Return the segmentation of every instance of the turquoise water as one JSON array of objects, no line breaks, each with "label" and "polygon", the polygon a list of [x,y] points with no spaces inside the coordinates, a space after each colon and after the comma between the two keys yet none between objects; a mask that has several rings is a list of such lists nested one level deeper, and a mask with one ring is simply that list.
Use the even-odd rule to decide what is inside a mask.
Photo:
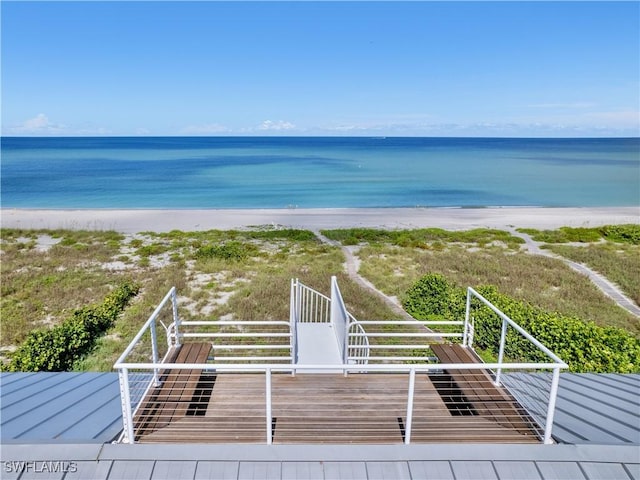
[{"label": "turquoise water", "polygon": [[640,206],[640,139],[553,139],[297,137],[216,137],[4,138],[2,142],[1,184],[2,206],[21,208],[258,208],[377,207],[576,206]]}]

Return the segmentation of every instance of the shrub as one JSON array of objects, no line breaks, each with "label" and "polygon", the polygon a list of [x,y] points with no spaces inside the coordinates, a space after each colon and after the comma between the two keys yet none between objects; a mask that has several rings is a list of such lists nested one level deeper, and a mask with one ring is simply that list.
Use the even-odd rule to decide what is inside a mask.
[{"label": "shrub", "polygon": [[460,303],[462,289],[458,289],[449,284],[445,277],[439,274],[427,274],[415,283],[408,291],[403,301],[403,306],[406,311],[415,318],[421,320],[458,320],[464,316],[464,310],[465,306],[464,299]]},{"label": "shrub", "polygon": [[634,245],[640,245],[640,224],[625,224],[623,225],[610,225],[602,227],[600,230],[605,239],[620,243],[628,243]]},{"label": "shrub", "polygon": [[225,243],[201,246],[195,253],[197,259],[207,259],[214,258],[227,261],[241,261],[247,258],[256,252],[257,248],[253,245],[236,241],[231,241]]},{"label": "shrub", "polygon": [[87,306],[73,312],[72,316],[61,324],[51,329],[41,329],[30,332],[25,341],[13,355],[8,370],[13,371],[63,371],[71,369],[73,364],[92,349],[98,337],[113,325],[117,317],[127,305],[130,299],[138,293],[139,287],[126,281],[108,295],[101,304]]},{"label": "shrub", "polygon": [[[586,322],[579,318],[545,311],[537,307],[511,298],[501,293],[493,286],[481,286],[477,291],[500,310],[567,363],[572,372],[623,373],[640,372],[640,340],[624,330],[616,327],[601,327],[592,322]],[[408,291],[403,303],[407,312],[418,319],[459,319],[464,316],[465,300],[465,290],[451,284],[441,275],[429,274],[422,278]],[[489,351],[495,355],[498,351],[501,331],[501,318],[474,298],[472,306],[475,323],[474,343],[476,347]],[[534,362],[546,360],[546,356],[513,329],[508,328],[505,356],[515,361]]]},{"label": "shrub", "polygon": [[529,234],[536,241],[548,243],[561,243],[574,242],[589,243],[596,242],[602,239],[618,243],[627,243],[635,245],[640,245],[640,224],[624,224],[620,225],[607,225],[600,227],[587,228],[581,227],[577,228],[573,227],[562,227],[556,230],[517,229],[521,232]]}]

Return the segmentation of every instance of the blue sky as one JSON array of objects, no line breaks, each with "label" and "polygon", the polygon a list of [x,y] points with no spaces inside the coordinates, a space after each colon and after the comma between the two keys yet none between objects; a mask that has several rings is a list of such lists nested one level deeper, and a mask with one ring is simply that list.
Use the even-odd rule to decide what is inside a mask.
[{"label": "blue sky", "polygon": [[2,2],[2,135],[354,135],[489,136],[640,136],[640,2],[87,2]]}]

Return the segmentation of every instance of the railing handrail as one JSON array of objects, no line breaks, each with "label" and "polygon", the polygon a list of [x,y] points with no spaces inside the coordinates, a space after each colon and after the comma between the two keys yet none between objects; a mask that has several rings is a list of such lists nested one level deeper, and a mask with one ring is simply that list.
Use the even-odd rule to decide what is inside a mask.
[{"label": "railing handrail", "polygon": [[140,329],[138,333],[134,337],[126,349],[116,361],[115,366],[123,362],[123,361],[135,347],[146,331],[156,319],[160,313],[162,309],[171,298],[175,296],[176,292],[176,289],[174,285],[169,291],[147,320]]},{"label": "railing handrail", "polygon": [[441,320],[443,321],[437,320],[370,320],[358,320],[354,318],[352,323],[358,323],[364,325],[432,325],[463,325],[465,321],[459,320],[460,321]]},{"label": "railing handrail", "polygon": [[[551,443],[551,434],[560,370],[569,367],[560,358],[470,286],[467,292],[467,303],[464,321],[435,320],[429,321],[359,321],[348,312],[337,283],[336,277],[332,277],[331,298],[297,281],[293,282],[291,291],[297,295],[290,302],[292,309],[289,321],[180,321],[177,315],[176,288],[172,287],[115,363],[113,367],[119,371],[124,425],[127,439],[133,443],[133,415],[129,387],[129,370],[153,371],[153,378],[144,394],[154,383],[157,387],[158,371],[191,370],[214,371],[218,373],[257,373],[266,375],[267,416],[267,443],[271,443],[271,373],[295,373],[300,370],[311,372],[375,373],[406,373],[410,375],[405,443],[410,441],[413,388],[416,373],[451,371],[490,371],[495,377],[494,384],[499,385],[502,370],[553,370],[553,376],[547,408],[544,436],[544,443]],[[418,337],[422,338],[439,337],[462,337],[463,347],[472,347],[472,326],[469,322],[472,296],[477,298],[503,320],[498,361],[493,363],[422,363],[368,364],[368,358],[379,359],[369,355],[369,337]],[[218,358],[216,363],[166,363],[158,359],[157,334],[156,321],[162,310],[170,300],[173,308],[173,334],[170,327],[166,327],[170,345],[180,346],[180,338],[227,338],[231,337],[250,338],[290,338],[291,355],[287,357],[257,356]],[[324,364],[296,365],[296,328],[302,314],[307,318],[313,318],[312,322],[332,322],[338,343],[342,347],[342,364]],[[504,362],[504,355],[507,324],[511,326],[549,358],[552,362]],[[438,332],[422,333],[365,333],[363,325],[464,325],[463,333],[442,333]],[[251,332],[243,333],[209,332],[181,332],[178,327],[217,327],[246,325],[289,327],[288,333]],[[126,361],[131,352],[150,329],[152,340],[152,362],[130,362]],[[254,362],[275,361],[288,361],[288,363],[232,363],[242,358]],[[429,357],[418,357],[384,356],[389,359],[422,360]],[[260,345],[235,345],[229,349],[255,349]],[[400,345],[398,348],[425,348],[429,345]],[[397,348],[393,345],[377,345],[373,348]],[[349,349],[356,353],[349,356]],[[314,313],[314,308],[321,310]],[[351,332],[352,327],[358,331]],[[163,360],[167,359],[168,351]]]},{"label": "railing handrail", "polygon": [[509,317],[502,312],[489,301],[471,287],[468,287],[468,292],[477,298],[495,313],[504,321],[510,325],[545,354],[554,361],[554,363],[559,365],[563,368],[568,368],[568,365],[563,361],[549,349]]},{"label": "railing handrail", "polygon": [[499,368],[514,369],[531,369],[535,370],[561,368],[565,368],[561,363],[537,363],[529,362],[507,363],[447,363],[425,364],[370,364],[366,366],[346,364],[306,364],[302,365],[242,364],[198,363],[145,363],[116,363],[113,367],[117,369],[124,368],[131,369],[148,370],[160,368],[171,370],[188,369],[226,371],[262,372],[268,369],[289,372],[293,370],[309,370],[362,371],[405,372],[414,369],[418,372],[423,372],[443,370],[491,370]]},{"label": "railing handrail", "polygon": [[298,284],[302,289],[306,290],[315,295],[316,295],[324,300],[331,302],[331,298],[312,288],[300,282],[298,282]]},{"label": "railing handrail", "polygon": [[274,321],[245,321],[223,320],[205,320],[193,321],[183,320],[181,322],[181,326],[204,326],[219,325],[223,326],[240,325],[258,325],[262,326],[266,325],[270,325],[289,326],[289,321],[272,320]]}]

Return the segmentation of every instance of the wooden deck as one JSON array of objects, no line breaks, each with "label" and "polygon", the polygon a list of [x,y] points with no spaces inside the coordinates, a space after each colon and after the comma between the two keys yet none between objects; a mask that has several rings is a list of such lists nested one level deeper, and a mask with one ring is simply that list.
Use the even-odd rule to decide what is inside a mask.
[{"label": "wooden deck", "polygon": [[[506,390],[496,386],[486,370],[466,369],[452,371],[446,371],[456,388],[464,398],[464,402],[468,402],[471,408],[480,416],[491,419],[501,426],[513,429],[525,435],[529,434],[534,427],[533,423],[525,411]],[[430,347],[442,363],[481,363],[481,361],[472,351],[457,344],[450,345],[438,344]]]},{"label": "wooden deck", "polygon": [[[272,443],[328,443],[399,444],[404,442],[409,374],[355,373],[346,376],[333,373],[300,373],[295,376],[285,373],[272,375]],[[182,372],[180,377],[169,375],[165,384],[150,395],[141,411],[148,412],[146,417],[140,416],[146,423],[137,423],[136,440],[145,443],[266,443],[265,374],[235,374],[227,373],[214,375],[198,372]],[[528,443],[539,442],[538,435],[509,395],[494,386],[463,372],[457,377],[446,371],[443,376],[422,374],[416,375],[411,443],[486,442]],[[458,396],[442,394],[441,382],[452,382],[452,377]],[[175,402],[164,409],[160,404],[163,399]],[[469,403],[469,408],[451,404],[455,403]],[[475,375],[485,375],[480,371],[468,370]],[[210,394],[201,395],[208,387]],[[194,351],[197,347],[181,347]],[[198,353],[206,349],[198,346]],[[446,345],[441,354],[446,355]]]}]

